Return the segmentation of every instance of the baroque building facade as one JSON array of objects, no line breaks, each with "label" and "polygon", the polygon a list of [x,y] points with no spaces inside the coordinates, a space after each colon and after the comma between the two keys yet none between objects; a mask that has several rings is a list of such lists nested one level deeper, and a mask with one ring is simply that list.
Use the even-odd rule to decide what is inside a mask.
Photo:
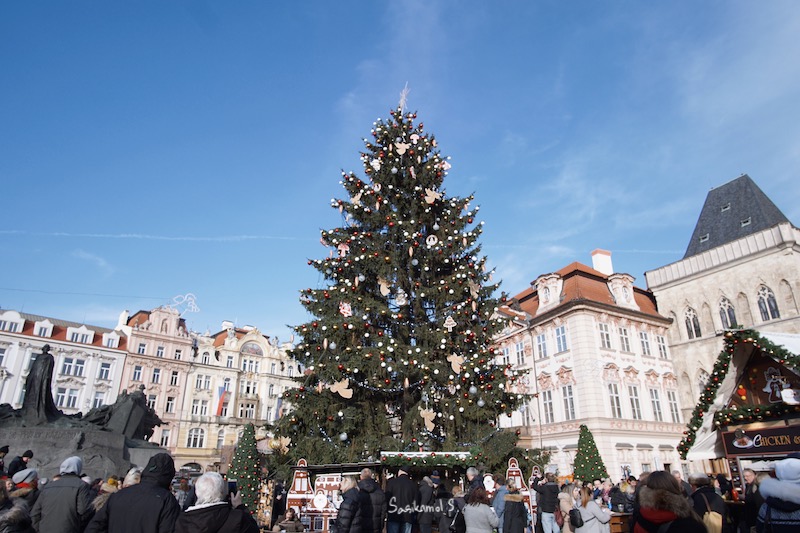
[{"label": "baroque building facade", "polygon": [[528,289],[518,294],[500,311],[512,320],[497,341],[501,362],[528,373],[523,391],[532,398],[508,419],[501,418],[501,426],[519,428],[521,447],[547,449],[551,454],[551,468],[556,467],[560,476],[571,474],[577,447],[580,425],[584,424],[590,429],[612,480],[619,480],[627,475],[658,469],[683,469],[676,447],[684,428],[679,404],[677,379],[666,337],[671,320],[658,313],[652,293],[633,285],[634,278],[628,274],[614,273],[609,251],[593,251],[593,268],[576,262],[556,272],[539,276]]},{"label": "baroque building facade", "polygon": [[125,335],[120,331],[19,312],[14,310],[0,310],[0,403],[7,403],[16,408],[20,408],[24,399],[26,378],[36,357],[45,345],[49,345],[54,359],[54,367],[52,381],[52,394],[57,407],[66,414],[85,413],[95,407],[114,402],[120,387],[127,346]]},{"label": "baroque building facade", "polygon": [[721,336],[724,330],[740,327],[757,329],[764,332],[800,333],[800,315],[797,298],[800,287],[800,232],[746,174],[708,192],[684,258],[680,260],[645,273],[648,288],[655,294],[661,312],[673,320],[667,334],[679,379],[683,416],[688,419],[704,388],[723,345]]}]

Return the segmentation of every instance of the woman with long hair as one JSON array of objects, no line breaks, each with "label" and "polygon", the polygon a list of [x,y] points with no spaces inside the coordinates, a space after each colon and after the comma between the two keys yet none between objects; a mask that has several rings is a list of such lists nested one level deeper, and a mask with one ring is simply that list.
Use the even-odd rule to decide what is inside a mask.
[{"label": "woman with long hair", "polygon": [[651,472],[639,493],[639,508],[632,518],[632,533],[655,533],[665,526],[661,533],[706,533],[706,527],[693,510],[689,501],[683,494],[681,487],[678,482],[669,472],[663,471]]},{"label": "woman with long hair", "polygon": [[523,497],[516,486],[515,480],[511,478],[506,481],[506,486],[509,492],[503,496],[505,504],[503,515],[503,533],[523,533],[528,524],[528,514]]},{"label": "woman with long hair", "polygon": [[607,524],[611,518],[611,514],[607,510],[600,507],[595,501],[593,494],[593,489],[590,487],[584,487],[580,489],[580,499],[578,509],[581,515],[583,522],[583,526],[575,528],[575,533],[603,533],[604,529],[603,524]]},{"label": "woman with long hair", "polygon": [[485,488],[478,486],[471,491],[467,499],[467,504],[464,509],[464,517],[466,525],[466,533],[492,533],[494,528],[498,527],[499,520],[490,504],[489,496]]},{"label": "woman with long hair", "polygon": [[562,533],[572,533],[573,529],[569,522],[569,511],[578,505],[577,504],[580,497],[580,487],[572,483],[563,485],[561,492],[558,495],[559,504],[556,510],[556,513],[560,513],[560,517],[557,515],[557,522],[562,522],[561,529]]}]

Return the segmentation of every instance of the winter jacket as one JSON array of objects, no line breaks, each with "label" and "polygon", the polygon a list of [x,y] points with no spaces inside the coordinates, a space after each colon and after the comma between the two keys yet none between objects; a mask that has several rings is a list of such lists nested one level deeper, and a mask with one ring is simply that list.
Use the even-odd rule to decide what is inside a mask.
[{"label": "winter jacket", "polygon": [[629,498],[627,496],[618,486],[614,486],[610,491],[609,496],[613,512],[632,512],[632,505]]},{"label": "winter jacket", "polygon": [[504,496],[504,506],[502,527],[503,533],[523,533],[528,524],[528,514],[526,505],[523,496],[517,491],[509,493],[508,491]]},{"label": "winter jacket", "polygon": [[758,485],[754,483],[751,483],[746,485],[744,493],[745,502],[743,508],[742,519],[746,526],[748,531],[757,524],[757,519],[759,511],[764,501],[763,497],[758,489]]},{"label": "winter jacket", "polygon": [[340,504],[336,520],[338,533],[361,533],[361,517],[359,497],[359,492],[357,488],[352,488],[343,493],[343,500]]},{"label": "winter jacket", "polygon": [[[607,524],[611,518],[611,513],[603,511],[597,503],[593,500],[589,500],[585,506],[579,506],[578,508],[584,523],[581,527],[575,529],[575,533],[602,533],[604,529],[602,524]],[[569,516],[566,516],[564,521],[569,523]]]},{"label": "winter jacket", "polygon": [[632,533],[656,533],[662,524],[671,522],[665,533],[706,533],[706,527],[692,509],[688,500],[684,495],[662,490],[656,490],[643,486],[639,491],[638,501],[639,508],[632,518]]},{"label": "winter jacket", "polygon": [[9,493],[10,498],[18,498],[24,500],[29,510],[33,508],[40,492],[38,488],[35,488],[26,483],[17,484],[15,490]]},{"label": "winter jacket", "polygon": [[558,485],[554,482],[548,482],[541,485],[537,483],[533,484],[533,489],[541,496],[537,497],[537,505],[543,513],[554,513],[558,505],[558,498],[559,490]]},{"label": "winter jacket", "polygon": [[499,520],[494,511],[489,505],[482,504],[467,504],[463,511],[466,527],[466,533],[492,533],[493,528],[499,527]]},{"label": "winter jacket", "polygon": [[502,484],[496,491],[493,498],[492,503],[492,507],[499,520],[500,524],[499,529],[504,529],[504,519],[505,501],[505,497],[509,492],[506,486]]},{"label": "winter jacket", "polygon": [[758,533],[771,531],[773,533],[784,533],[800,531],[800,484],[768,477],[759,485],[759,491],[764,499],[764,503],[759,510],[756,528]]},{"label": "winter jacket", "polygon": [[418,503],[419,499],[419,492],[416,484],[405,474],[391,478],[386,484],[387,511],[388,521],[392,522],[413,523],[415,518],[415,514],[414,509]]},{"label": "winter jacket", "polygon": [[386,495],[374,479],[369,478],[359,481],[358,485],[359,489],[361,520],[361,529],[363,533],[381,533],[387,518],[387,502]]},{"label": "winter jacket", "polygon": [[450,529],[451,523],[453,526],[453,533],[466,533],[466,525],[463,511],[466,503],[463,497],[455,497],[448,500],[444,509],[444,515],[440,522],[439,533],[451,533]]},{"label": "winter jacket", "polygon": [[560,512],[564,520],[564,524],[561,528],[562,533],[572,533],[573,529],[569,522],[569,511],[575,507],[575,500],[571,495],[565,492],[560,492],[558,495],[558,499],[559,505],[556,512]]},{"label": "winter jacket", "polygon": [[256,522],[247,510],[242,506],[234,509],[225,501],[193,506],[180,515],[175,523],[174,533],[259,533],[259,528]]},{"label": "winter jacket", "polygon": [[435,507],[434,490],[432,484],[428,484],[429,478],[426,477],[419,485],[419,502],[417,520],[420,525],[431,525],[434,517],[434,505]]},{"label": "winter jacket", "polygon": [[27,464],[21,456],[16,456],[11,462],[8,468],[7,476],[10,478],[15,474],[27,468]]},{"label": "winter jacket", "polygon": [[[722,533],[733,533],[733,527],[729,520],[729,515],[727,507],[721,496],[716,493],[713,487],[709,486],[701,486],[691,493],[690,499],[693,509],[698,516],[702,518],[709,508],[713,511],[719,513],[722,517]],[[708,508],[706,505],[706,499],[708,502]]]},{"label": "winter jacket", "polygon": [[14,501],[6,500],[0,507],[0,533],[30,533],[34,532],[27,505],[23,500],[19,499]]},{"label": "winter jacket", "polygon": [[90,487],[74,473],[63,474],[60,479],[47,483],[41,491],[31,512],[32,523],[35,530],[42,533],[81,533],[93,513],[90,496]]}]

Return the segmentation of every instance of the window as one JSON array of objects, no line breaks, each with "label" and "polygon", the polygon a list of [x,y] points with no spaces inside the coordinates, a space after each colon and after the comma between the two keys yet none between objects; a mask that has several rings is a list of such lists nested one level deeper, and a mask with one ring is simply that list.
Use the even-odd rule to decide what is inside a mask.
[{"label": "window", "polygon": [[223,379],[223,388],[224,390],[229,392],[231,389],[231,379],[227,377]]},{"label": "window", "polygon": [[74,389],[68,389],[67,395],[66,408],[76,408],[78,401],[78,390]]},{"label": "window", "polygon": [[89,341],[89,334],[86,333],[72,332],[70,340],[72,341],[70,342],[83,343],[88,343]]},{"label": "window", "polygon": [[293,377],[294,371],[294,367],[290,365],[288,368],[288,377]]},{"label": "window", "polygon": [[562,325],[555,329],[556,340],[557,344],[557,353],[563,352],[567,350],[567,345],[566,326]]},{"label": "window", "polygon": [[251,381],[244,380],[241,382],[240,393],[245,394],[256,394],[256,381]]},{"label": "window", "polygon": [[645,356],[651,356],[651,352],[649,342],[648,333],[643,331],[639,332],[640,341],[642,349],[642,354]]},{"label": "window", "polygon": [[66,375],[71,375],[72,373],[73,366],[74,360],[71,358],[65,358],[62,365],[61,374]]},{"label": "window", "polygon": [[74,376],[83,377],[84,375],[85,365],[85,361],[81,359],[76,359],[75,361]]},{"label": "window", "polygon": [[48,333],[49,331],[48,327],[44,326],[39,326],[38,330],[37,331],[37,335],[41,337],[49,337]]},{"label": "window", "polygon": [[175,397],[168,396],[166,402],[165,411],[168,413],[174,413],[175,409]]},{"label": "window", "polygon": [[58,407],[64,407],[66,398],[66,389],[64,388],[59,387],[57,390],[56,398],[55,402]]},{"label": "window", "polygon": [[110,348],[117,348],[118,346],[118,339],[108,336],[110,337],[106,337],[105,342],[105,347]]},{"label": "window", "polygon": [[731,206],[729,202],[728,202],[721,207],[721,212],[725,212],[729,210]]},{"label": "window", "polygon": [[218,432],[217,439],[217,446],[216,444],[217,449],[219,449],[223,447],[224,443],[225,430],[221,428]]},{"label": "window", "polygon": [[611,414],[613,418],[622,419],[622,414],[620,398],[618,386],[616,383],[608,383],[608,389],[611,408]]},{"label": "window", "polygon": [[98,408],[105,404],[105,394],[106,393],[102,392],[97,391],[99,392],[95,392],[93,401],[92,406],[94,408]]},{"label": "window", "polygon": [[274,384],[270,384],[268,387],[268,396],[272,397],[275,395],[274,392]]},{"label": "window", "polygon": [[200,415],[205,416],[209,415],[208,414],[209,405],[209,401],[207,400],[201,400],[200,405]]},{"label": "window", "polygon": [[501,359],[500,364],[504,366],[508,365],[510,361],[510,352],[509,348],[506,346],[501,349]]},{"label": "window", "polygon": [[652,468],[650,463],[642,463],[642,472],[649,472],[653,469]]},{"label": "window", "polygon": [[762,320],[767,321],[771,319],[776,319],[780,318],[780,315],[774,293],[767,286],[761,286],[758,292],[758,305]]},{"label": "window", "polygon": [[710,375],[706,371],[701,369],[698,375],[698,379],[697,383],[699,388],[700,394],[705,389],[708,383]]},{"label": "window", "polygon": [[177,360],[181,360],[182,358],[182,350],[180,349],[176,349],[174,353],[174,359]]},{"label": "window", "polygon": [[18,328],[18,324],[15,322],[9,322],[4,320],[0,320],[0,330],[7,331],[13,333],[17,332]]},{"label": "window", "polygon": [[663,416],[661,406],[660,398],[658,389],[652,388],[649,390],[651,402],[655,419],[658,422],[663,422]]},{"label": "window", "polygon": [[679,409],[678,405],[676,392],[673,390],[668,390],[667,393],[668,404],[672,421],[672,422],[676,423],[680,423],[680,418]]},{"label": "window", "polygon": [[160,381],[161,369],[159,368],[155,368],[153,369],[152,378],[152,383],[157,385]]},{"label": "window", "polygon": [[139,343],[137,351],[138,354],[145,354],[146,350],[146,343]]},{"label": "window", "polygon": [[147,402],[148,407],[151,409],[155,409],[156,405],[157,397],[158,396],[150,394],[152,395],[148,395]]},{"label": "window", "polygon": [[701,330],[700,326],[699,319],[694,309],[690,308],[685,311],[685,322],[687,333],[689,339],[700,338],[701,336]]},{"label": "window", "polygon": [[209,352],[204,352],[202,356],[202,358],[201,362],[206,365],[210,364],[210,356]]},{"label": "window", "polygon": [[620,350],[624,352],[631,352],[630,341],[627,327],[619,327],[620,346]]},{"label": "window", "polygon": [[271,363],[271,368],[270,373],[275,374],[276,374],[276,370],[277,366],[275,362]]},{"label": "window", "polygon": [[233,368],[234,363],[234,359],[233,355],[228,355],[227,358],[226,367],[229,368]]},{"label": "window", "polygon": [[199,415],[200,411],[200,400],[195,398],[192,402],[191,414],[194,415]]},{"label": "window", "polygon": [[134,369],[132,377],[132,381],[141,381],[142,371],[142,366],[138,365],[137,365],[133,367],[135,368]]},{"label": "window", "polygon": [[228,415],[228,402],[224,402],[220,411],[220,416],[223,417],[227,417]]},{"label": "window", "polygon": [[565,420],[572,420],[576,419],[572,385],[565,385],[562,389],[562,393],[564,406]]},{"label": "window", "polygon": [[168,429],[163,429],[161,432],[160,442],[160,446],[163,447],[167,447],[169,446],[170,434],[170,430]]},{"label": "window", "polygon": [[751,224],[751,217],[748,217],[748,218],[741,220],[740,225],[741,223],[741,227],[745,227]]},{"label": "window", "polygon": [[554,423],[554,416],[552,396],[552,390],[547,390],[542,392],[542,399],[545,423]]},{"label": "window", "polygon": [[174,386],[178,386],[179,376],[179,372],[174,370],[171,372],[170,381],[170,385]]},{"label": "window", "polygon": [[612,347],[611,342],[610,329],[608,324],[604,323],[599,323],[598,327],[600,334],[601,347],[605,349],[611,349]]},{"label": "window", "polygon": [[516,342],[515,346],[517,365],[525,365],[524,346],[524,342]]},{"label": "window", "polygon": [[642,420],[642,415],[639,397],[638,392],[638,388],[634,385],[628,385],[628,391],[632,413],[632,418],[638,420]]},{"label": "window", "polygon": [[239,418],[255,418],[255,403],[244,403],[240,405],[239,414]]},{"label": "window", "polygon": [[187,447],[192,448],[202,448],[204,445],[204,430],[200,428],[191,428],[188,433]]},{"label": "window", "polygon": [[3,366],[4,361],[7,349],[4,347],[0,347],[0,366]]},{"label": "window", "polygon": [[160,358],[163,358],[164,354],[164,347],[162,346],[158,346],[156,352],[156,356]]},{"label": "window", "polygon": [[720,301],[719,306],[719,312],[723,329],[729,329],[733,327],[737,324],[734,307],[731,303],[727,298],[723,297]]},{"label": "window", "polygon": [[103,380],[110,380],[110,375],[111,363],[107,362],[102,362],[100,366],[98,373],[98,379]]},{"label": "window", "polygon": [[709,234],[707,233],[699,237],[699,242],[702,243],[707,242],[709,239]]},{"label": "window", "polygon": [[659,334],[656,338],[659,354],[660,358],[664,359],[668,358],[667,346],[665,337],[660,335]]}]

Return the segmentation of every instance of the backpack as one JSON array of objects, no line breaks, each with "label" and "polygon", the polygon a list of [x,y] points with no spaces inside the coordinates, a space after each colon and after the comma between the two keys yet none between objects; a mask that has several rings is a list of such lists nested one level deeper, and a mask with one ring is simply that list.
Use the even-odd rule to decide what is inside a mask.
[{"label": "backpack", "polygon": [[580,510],[578,508],[574,508],[569,511],[569,519],[570,523],[573,528],[578,528],[583,527],[584,523]]},{"label": "backpack", "polygon": [[707,511],[703,515],[702,520],[707,529],[708,533],[722,533],[723,516],[720,513],[712,510],[705,495],[701,494],[702,497],[706,505]]},{"label": "backpack", "polygon": [[466,525],[465,520],[463,514],[460,509],[456,509],[456,512],[451,521],[449,528],[450,533],[460,533],[466,531]]}]

